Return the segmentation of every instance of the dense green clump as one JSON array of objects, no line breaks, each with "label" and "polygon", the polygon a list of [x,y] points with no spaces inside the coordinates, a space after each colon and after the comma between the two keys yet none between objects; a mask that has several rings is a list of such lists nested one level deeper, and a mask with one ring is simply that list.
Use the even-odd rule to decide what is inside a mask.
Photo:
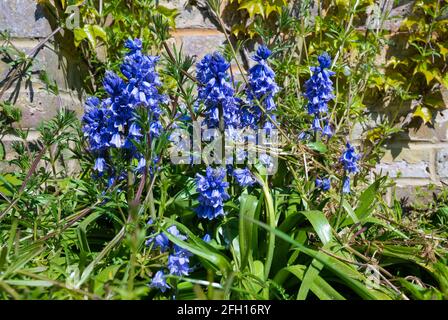
[{"label": "dense green clump", "polygon": [[[165,43],[176,13],[149,1],[134,1],[134,8],[121,1],[112,1],[99,11],[90,3],[80,10],[86,26],[74,31],[77,46],[93,68],[93,87],[86,90],[98,97],[88,99],[85,117],[80,121],[73,112],[62,108],[55,118],[38,127],[39,141],[30,141],[29,132],[19,127],[20,114],[12,100],[0,104],[0,159],[11,168],[0,173],[0,299],[344,299],[448,299],[447,235],[448,200],[444,189],[430,203],[409,207],[393,195],[386,201],[386,191],[394,186],[390,178],[371,173],[382,153],[384,142],[396,132],[393,121],[367,134],[366,139],[348,142],[355,124],[363,121],[368,94],[382,89],[371,85],[380,72],[373,62],[381,44],[381,31],[359,31],[367,9],[367,1],[356,1],[356,8],[348,9],[339,2],[310,21],[305,0],[295,13],[277,3],[271,11],[263,0],[259,12],[247,12],[255,18],[247,28],[256,43],[255,65],[244,65],[240,55],[252,50],[250,41],[227,43],[215,53],[198,60]],[[257,144],[259,135],[237,141],[259,156],[252,163],[248,157],[240,163],[205,162],[203,155],[221,139],[201,140],[186,152],[185,162],[173,163],[180,146],[193,146],[196,132],[206,135],[207,123],[221,135],[227,129],[263,129],[279,140],[268,147]],[[110,52],[107,61],[100,62],[92,50],[103,40]],[[219,7],[213,0],[209,9],[230,40]],[[424,1],[423,12],[414,9],[416,16],[440,11]],[[101,32],[105,13],[115,20]],[[1,52],[12,52],[7,41]],[[437,19],[426,22],[436,29]],[[11,66],[28,66],[27,60]],[[131,27],[133,14],[138,25]],[[57,94],[49,80],[48,89]],[[408,90],[414,90],[416,76]],[[88,35],[97,29],[96,38]],[[237,149],[230,154],[238,159]],[[17,138],[9,144],[11,134]],[[274,162],[277,170],[269,171]]]}]

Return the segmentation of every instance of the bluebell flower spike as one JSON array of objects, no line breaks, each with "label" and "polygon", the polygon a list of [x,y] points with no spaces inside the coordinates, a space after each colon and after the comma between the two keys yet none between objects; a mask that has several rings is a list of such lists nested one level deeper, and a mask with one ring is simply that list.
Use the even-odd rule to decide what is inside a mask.
[{"label": "bluebell flower spike", "polygon": [[331,67],[331,57],[325,52],[318,57],[319,66],[310,68],[312,73],[311,77],[305,83],[306,90],[304,96],[308,101],[307,108],[308,114],[313,115],[314,119],[311,127],[313,131],[322,131],[323,136],[331,137],[334,134],[331,126],[327,120],[322,129],[322,125],[319,121],[327,117],[328,109],[328,102],[334,99],[333,89],[333,83],[330,78],[335,73],[327,69]]},{"label": "bluebell flower spike", "polygon": [[232,174],[235,178],[238,184],[243,187],[251,186],[256,182],[252,174],[248,168],[243,168],[245,169],[235,169]]},{"label": "bluebell flower spike", "polygon": [[263,126],[269,119],[265,117],[262,110],[258,104],[260,104],[271,117],[274,117],[273,113],[276,109],[276,105],[273,97],[278,93],[279,88],[275,81],[275,74],[271,67],[268,64],[268,59],[271,55],[271,51],[264,45],[260,45],[252,59],[258,63],[249,69],[248,82],[249,85],[247,91],[248,105],[242,109],[242,119],[244,127],[249,127],[255,129]]},{"label": "bluebell flower spike", "polygon": [[[150,122],[150,134],[154,137],[159,136],[163,130],[160,120],[162,113],[161,104],[167,103],[167,97],[158,91],[161,84],[156,68],[159,57],[142,54],[142,43],[140,39],[128,40],[124,43],[128,50],[120,67],[121,71],[125,78],[121,77],[112,71],[106,71],[103,82],[103,86],[108,96],[101,101],[94,96],[87,99],[83,119],[83,133],[88,140],[89,150],[96,156],[95,170],[101,173],[107,168],[113,168],[112,163],[109,167],[102,159],[108,159],[107,154],[110,148],[126,149],[129,159],[135,159],[139,160],[143,157],[137,151],[133,141],[140,141],[142,136],[141,129],[136,122],[136,109],[142,107],[148,109],[148,118]],[[140,160],[137,170],[141,168],[142,163]],[[114,174],[109,171],[109,175]]]},{"label": "bluebell flower spike", "polygon": [[205,218],[211,220],[225,215],[224,206],[224,202],[228,200],[230,197],[226,190],[228,188],[229,184],[224,180],[226,173],[225,169],[221,168],[214,169],[211,167],[207,167],[205,175],[196,174],[197,190],[199,194],[198,200],[200,205],[196,208],[196,212],[200,218]]}]

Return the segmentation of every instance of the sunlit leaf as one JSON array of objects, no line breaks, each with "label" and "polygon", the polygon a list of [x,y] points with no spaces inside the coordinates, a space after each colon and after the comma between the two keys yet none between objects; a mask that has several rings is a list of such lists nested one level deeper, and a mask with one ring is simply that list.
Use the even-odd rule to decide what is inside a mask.
[{"label": "sunlit leaf", "polygon": [[413,113],[413,117],[417,117],[422,119],[425,124],[428,123],[432,123],[432,113],[429,108],[419,105]]}]

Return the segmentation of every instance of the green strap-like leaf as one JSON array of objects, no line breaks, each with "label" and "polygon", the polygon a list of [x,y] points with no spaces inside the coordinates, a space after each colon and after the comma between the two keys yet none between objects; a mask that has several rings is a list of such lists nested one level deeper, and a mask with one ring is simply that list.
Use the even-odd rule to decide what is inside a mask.
[{"label": "green strap-like leaf", "polygon": [[258,203],[258,198],[252,195],[244,194],[240,198],[240,208],[239,231],[239,243],[241,258],[241,263],[240,267],[242,271],[246,266],[250,256],[252,255],[252,249],[251,242],[252,244],[253,225],[251,222],[243,217],[247,216],[253,219],[257,209]]},{"label": "green strap-like leaf", "polygon": [[[319,299],[324,300],[345,300],[345,298],[326,281],[321,277],[317,275],[314,280],[311,284],[310,289]],[[304,265],[294,265],[282,269],[275,277],[273,281],[280,285],[286,280],[288,273],[290,273],[297,277],[301,282],[304,277],[306,266]]]},{"label": "green strap-like leaf", "polygon": [[296,248],[309,256],[318,260],[323,264],[325,268],[333,273],[340,278],[342,282],[352,289],[363,299],[375,300],[377,299],[381,300],[395,298],[396,296],[389,290],[381,286],[381,290],[367,288],[366,282],[367,284],[366,277],[352,266],[326,254],[318,254],[318,252],[301,244],[286,234],[259,221],[252,221],[258,225],[297,247]]},{"label": "green strap-like leaf", "polygon": [[332,233],[332,229],[327,219],[324,214],[320,211],[301,211],[300,213],[306,216],[306,217],[310,222],[314,230],[317,234],[324,245],[329,243],[334,242],[333,234]]}]

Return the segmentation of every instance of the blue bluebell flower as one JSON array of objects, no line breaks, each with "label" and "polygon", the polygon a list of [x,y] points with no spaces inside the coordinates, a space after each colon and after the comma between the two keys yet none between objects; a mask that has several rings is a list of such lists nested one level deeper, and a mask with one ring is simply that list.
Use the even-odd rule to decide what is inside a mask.
[{"label": "blue bluebell flower", "polygon": [[207,233],[207,235],[206,233],[202,239],[204,241],[208,243],[211,241],[211,238],[210,234]]},{"label": "blue bluebell flower", "polygon": [[189,259],[188,257],[182,254],[174,253],[175,254],[171,254],[168,258],[168,267],[170,274],[176,275],[179,276],[186,276],[190,273]]},{"label": "blue bluebell flower", "polygon": [[329,138],[333,136],[334,134],[333,127],[332,129],[331,123],[330,125],[327,121],[322,131],[322,135],[325,136],[327,136]]},{"label": "blue bluebell flower", "polygon": [[346,144],[346,148],[339,160],[343,166],[345,174],[345,177],[343,183],[343,193],[350,193],[350,177],[347,175],[351,173],[354,174],[358,172],[359,172],[358,161],[360,160],[361,156],[361,155],[356,153],[355,149],[348,141]]},{"label": "blue bluebell flower", "polygon": [[[142,134],[141,129],[136,122],[136,109],[146,107],[150,126],[150,133],[153,138],[159,136],[163,129],[160,120],[162,113],[161,105],[168,102],[168,97],[158,92],[161,84],[156,68],[159,57],[149,56],[142,53],[142,42],[138,39],[125,41],[125,47],[129,50],[126,54],[120,67],[121,71],[125,78],[121,77],[112,71],[107,71],[102,85],[108,96],[102,100],[92,97],[86,100],[86,109],[83,119],[83,131],[89,142],[89,149],[97,158],[110,159],[106,155],[110,148],[127,149],[125,162],[134,159],[141,160],[142,156],[137,151],[134,141],[140,141]],[[101,160],[97,160],[95,166],[96,170],[105,168],[106,163]],[[139,161],[139,170],[143,163]],[[114,168],[111,163],[109,168]]]},{"label": "blue bluebell flower", "polygon": [[163,271],[160,270],[156,272],[156,273],[152,279],[151,284],[150,282],[150,287],[157,288],[162,292],[164,292],[171,287],[166,283],[165,275]]},{"label": "blue bluebell flower", "polygon": [[163,232],[151,237],[150,239],[145,242],[146,246],[151,246],[149,245],[153,244],[153,249],[159,248],[161,252],[163,252],[168,251],[170,242],[167,236],[166,236]]},{"label": "blue bluebell flower", "polygon": [[342,192],[346,194],[350,193],[350,177],[348,176],[346,176],[343,181],[343,187]]},{"label": "blue bluebell flower", "polygon": [[322,69],[329,68],[330,68],[331,64],[331,58],[328,53],[325,52],[319,56],[318,59],[319,64]]},{"label": "blue bluebell flower", "polygon": [[118,99],[122,93],[123,89],[124,89],[125,85],[124,81],[118,75],[112,71],[106,71],[104,80],[103,81],[103,86],[106,92],[113,98],[114,98]]},{"label": "blue bluebell flower", "polygon": [[307,140],[311,138],[309,137],[311,137],[309,133],[305,131],[303,131],[298,135],[298,139],[301,140]]},{"label": "blue bluebell flower", "polygon": [[142,50],[142,42],[140,39],[136,39],[132,40],[133,39],[128,39],[125,43],[124,47],[125,46],[128,50],[129,49],[131,54],[135,53],[141,50]]},{"label": "blue bluebell flower", "polygon": [[328,110],[328,102],[334,98],[333,89],[333,81],[329,78],[336,73],[327,69],[331,67],[331,58],[327,53],[323,53],[318,58],[319,66],[310,68],[312,73],[311,78],[305,82],[306,91],[304,95],[308,100],[307,109],[308,113],[314,117],[312,127],[312,131],[322,131],[323,136],[331,137],[333,133],[331,126],[327,121],[323,128],[320,122],[327,116]]},{"label": "blue bluebell flower", "polygon": [[235,178],[238,184],[243,187],[250,186],[251,186],[256,182],[248,168],[243,168],[245,169],[235,169],[232,174]]},{"label": "blue bluebell flower", "polygon": [[199,217],[211,220],[219,216],[225,216],[224,207],[224,202],[228,200],[230,197],[226,191],[228,187],[228,183],[224,181],[226,173],[225,169],[221,168],[214,169],[211,167],[207,167],[205,176],[198,174],[196,175],[197,189],[199,195],[198,199],[199,205],[196,211]]},{"label": "blue bluebell flower", "polygon": [[256,54],[251,58],[258,63],[249,69],[247,96],[249,103],[250,104],[243,109],[243,114],[242,118],[244,122],[244,127],[251,127],[255,129],[263,124],[267,119],[258,104],[259,103],[270,115],[277,109],[274,101],[274,97],[279,90],[279,88],[275,81],[275,74],[268,64],[267,59],[271,56],[271,52],[265,45],[260,45],[257,50]]},{"label": "blue bluebell flower", "polygon": [[320,188],[321,189],[324,191],[328,191],[331,187],[331,182],[329,178],[325,178],[321,179],[322,178],[316,178],[315,184],[316,188]]},{"label": "blue bluebell flower", "polygon": [[175,225],[171,225],[167,230],[170,234],[176,237],[181,240],[185,240],[188,238],[185,235],[181,234]]},{"label": "blue bluebell flower", "polygon": [[105,168],[106,164],[106,162],[104,158],[100,157],[95,160],[94,170],[95,170],[99,172],[103,172]]},{"label": "blue bluebell flower", "polygon": [[270,155],[266,153],[262,153],[258,155],[258,158],[261,164],[268,170],[270,170],[274,168],[274,158]]},{"label": "blue bluebell flower", "polygon": [[84,136],[88,139],[89,149],[91,151],[95,154],[100,155],[104,153],[109,146],[109,142],[111,137],[107,124],[109,120],[110,115],[108,109],[101,105],[100,100],[96,97],[90,97],[86,100],[85,107],[85,112],[82,118],[83,125],[82,130],[84,132]]},{"label": "blue bluebell flower", "polygon": [[310,67],[312,74],[310,79],[306,81],[305,85],[306,89],[305,96],[308,100],[308,112],[311,114],[327,113],[328,109],[328,102],[334,98],[333,91],[333,84],[330,77],[336,74],[332,71],[326,69],[331,66],[331,59],[327,53],[323,53],[322,55],[317,58],[320,64],[318,67]]},{"label": "blue bluebell flower", "polygon": [[348,173],[356,173],[360,170],[359,169],[357,162],[358,162],[361,156],[360,155],[356,153],[355,149],[348,141],[346,144],[346,149],[340,158],[340,162],[341,162],[343,166],[345,171]]},{"label": "blue bluebell flower", "polygon": [[143,171],[146,167],[146,161],[144,157],[141,157],[138,162],[137,166],[135,170],[138,172],[143,172]]},{"label": "blue bluebell flower", "polygon": [[[161,252],[169,251],[168,262],[167,268],[169,269],[169,273],[179,276],[188,275],[190,269],[189,264],[189,260],[192,255],[192,253],[185,249],[171,242],[168,238],[165,232],[161,232],[154,236],[154,235],[148,240],[146,241],[146,245],[149,246],[153,243],[153,249],[159,248]],[[171,225],[167,230],[168,233],[174,236],[183,241],[187,239],[187,236],[183,234],[179,231],[175,225]],[[148,224],[153,224],[153,221],[148,221]],[[160,276],[157,281],[160,281]]]},{"label": "blue bluebell flower", "polygon": [[322,131],[321,122],[320,124],[320,120],[317,116],[313,119],[312,126],[313,127],[311,127],[313,131],[317,132],[318,131]]},{"label": "blue bluebell flower", "polygon": [[197,78],[201,84],[198,89],[198,100],[203,103],[205,107],[204,118],[204,123],[210,128],[218,128],[219,124],[219,109],[222,108],[224,120],[224,124],[226,128],[236,128],[240,125],[239,104],[239,100],[234,97],[234,90],[231,84],[228,70],[231,66],[219,52],[216,52],[211,55],[206,55],[197,65]]},{"label": "blue bluebell flower", "polygon": [[114,133],[110,141],[110,145],[115,146],[117,148],[121,148],[124,144],[120,133]]}]

